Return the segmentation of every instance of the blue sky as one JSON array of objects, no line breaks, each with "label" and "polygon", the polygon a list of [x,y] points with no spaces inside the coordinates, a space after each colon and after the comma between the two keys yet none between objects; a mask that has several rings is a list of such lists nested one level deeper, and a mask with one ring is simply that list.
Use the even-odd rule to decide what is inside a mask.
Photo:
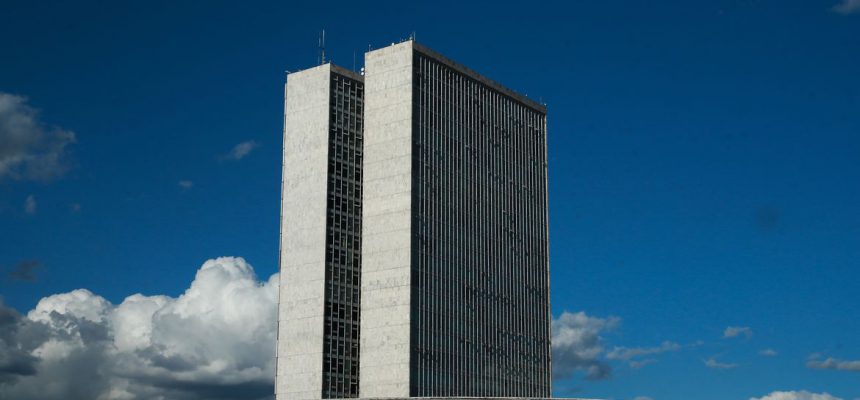
[{"label": "blue sky", "polygon": [[[408,2],[325,4],[198,2],[51,3],[4,2],[0,29],[0,93],[17,96],[10,112],[30,113],[50,143],[62,159],[49,174],[0,174],[0,292],[6,304],[25,314],[44,297],[84,287],[117,305],[132,293],[182,295],[204,261],[221,256],[243,256],[264,280],[277,271],[283,72],[314,66],[318,31],[326,28],[329,57],[346,68],[360,67],[363,53],[417,33],[417,40],[520,92],[548,103],[552,305],[554,315],[584,311],[602,345],[593,361],[611,366],[612,376],[588,381],[583,370],[555,383],[555,395],[629,399],[748,399],[779,390],[826,392],[846,400],[860,397],[860,350],[860,9],[859,1],[726,0],[718,1],[580,1],[555,4],[510,2],[413,4]],[[726,338],[727,327],[749,328]],[[244,142],[246,154],[231,153]]]}]

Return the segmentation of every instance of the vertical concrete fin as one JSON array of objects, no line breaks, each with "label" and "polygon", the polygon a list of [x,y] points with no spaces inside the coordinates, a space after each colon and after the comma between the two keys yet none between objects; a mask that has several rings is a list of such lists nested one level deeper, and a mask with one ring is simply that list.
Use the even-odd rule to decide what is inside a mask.
[{"label": "vertical concrete fin", "polygon": [[286,87],[282,186],[280,264],[280,290],[279,294],[276,399],[320,399],[322,386],[322,361],[324,329],[327,171],[331,68],[329,63],[288,75]]},{"label": "vertical concrete fin", "polygon": [[413,41],[409,41],[370,52],[365,55],[365,141],[362,252],[360,397],[408,397],[410,393],[410,323],[411,254],[412,116]]}]

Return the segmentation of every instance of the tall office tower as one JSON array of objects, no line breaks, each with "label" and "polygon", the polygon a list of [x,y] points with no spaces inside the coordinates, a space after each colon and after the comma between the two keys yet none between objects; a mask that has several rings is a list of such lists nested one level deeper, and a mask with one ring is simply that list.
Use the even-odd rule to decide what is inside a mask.
[{"label": "tall office tower", "polygon": [[358,393],[361,212],[362,168],[363,83],[360,75],[331,64],[325,64],[288,75],[285,91],[284,139],[281,222],[280,283],[276,383],[276,399],[308,399],[356,397]]},{"label": "tall office tower", "polygon": [[362,248],[360,396],[364,398],[425,396],[549,397],[551,392],[551,375],[545,107],[518,94],[418,44],[410,40],[365,54],[365,144]]}]

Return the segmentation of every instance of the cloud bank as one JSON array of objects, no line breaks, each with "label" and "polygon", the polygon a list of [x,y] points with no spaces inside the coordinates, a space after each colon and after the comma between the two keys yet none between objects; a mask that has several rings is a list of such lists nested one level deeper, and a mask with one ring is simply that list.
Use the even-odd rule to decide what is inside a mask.
[{"label": "cloud bank", "polygon": [[25,97],[0,92],[0,179],[48,181],[63,175],[68,169],[66,146],[75,143],[75,133],[63,129],[46,127],[38,118],[38,111],[28,105]]},{"label": "cloud bank", "polygon": [[[273,395],[277,309],[278,273],[259,281],[252,267],[242,258],[222,257],[204,262],[186,291],[178,297],[134,294],[116,305],[84,288],[44,298],[24,316],[0,302],[0,398],[31,399],[174,399],[185,400],[208,399],[269,399]],[[552,321],[552,342],[554,379],[565,379],[580,375],[592,381],[611,377],[610,360],[634,361],[638,357],[679,350],[682,346],[669,341],[652,348],[634,348],[616,347],[607,353],[602,336],[621,324],[618,317],[599,318],[585,314],[565,312]],[[654,360],[635,361],[644,365]]]},{"label": "cloud bank", "polygon": [[0,398],[31,399],[124,399],[143,398],[166,399],[252,399],[272,397],[273,387],[277,299],[277,273],[265,281],[259,281],[250,265],[243,258],[223,257],[205,262],[188,289],[180,297],[131,295],[117,306],[84,288],[44,298],[25,317],[0,303]]}]

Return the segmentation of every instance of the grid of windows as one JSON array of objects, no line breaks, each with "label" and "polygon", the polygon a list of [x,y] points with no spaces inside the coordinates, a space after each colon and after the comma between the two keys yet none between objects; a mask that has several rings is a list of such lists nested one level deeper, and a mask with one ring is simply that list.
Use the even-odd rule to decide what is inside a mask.
[{"label": "grid of windows", "polygon": [[546,137],[545,112],[528,106],[439,61],[418,51],[414,52],[413,127],[412,316],[410,382],[410,396],[550,397],[550,331],[546,183]]},{"label": "grid of windows", "polygon": [[358,397],[359,359],[361,215],[361,185],[363,137],[363,83],[358,80],[333,72],[331,73],[328,165],[326,261],[325,321],[323,359],[323,379],[322,398],[345,398]]}]

